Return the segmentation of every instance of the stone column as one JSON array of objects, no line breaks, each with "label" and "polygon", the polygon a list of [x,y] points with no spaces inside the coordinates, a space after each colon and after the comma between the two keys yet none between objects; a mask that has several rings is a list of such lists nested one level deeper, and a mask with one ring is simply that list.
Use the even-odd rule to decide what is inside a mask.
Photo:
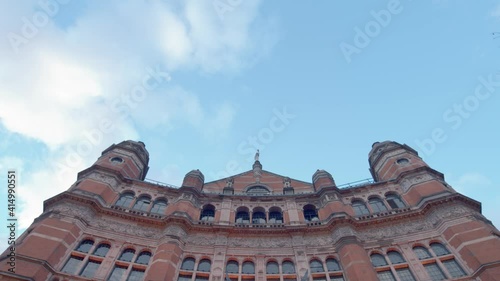
[{"label": "stone column", "polygon": [[369,257],[358,238],[354,236],[348,236],[340,238],[336,243],[335,246],[340,256],[340,259],[346,279],[349,280],[378,281],[379,280],[375,271],[372,265]]}]

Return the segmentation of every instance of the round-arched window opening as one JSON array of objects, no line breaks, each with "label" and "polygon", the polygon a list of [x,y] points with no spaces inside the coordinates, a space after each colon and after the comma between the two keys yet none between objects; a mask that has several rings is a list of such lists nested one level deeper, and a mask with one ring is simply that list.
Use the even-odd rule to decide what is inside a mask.
[{"label": "round-arched window opening", "polygon": [[122,163],[125,161],[120,157],[114,157],[109,160],[113,163],[120,164],[118,163]]},{"label": "round-arched window opening", "polygon": [[410,159],[404,158],[399,158],[401,159],[397,159],[396,162],[399,165],[408,165],[410,161],[408,160]]}]

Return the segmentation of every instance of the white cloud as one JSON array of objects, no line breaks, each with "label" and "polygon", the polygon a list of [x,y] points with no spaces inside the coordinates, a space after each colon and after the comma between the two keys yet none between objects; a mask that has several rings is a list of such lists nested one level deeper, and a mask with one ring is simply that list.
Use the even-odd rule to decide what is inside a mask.
[{"label": "white cloud", "polygon": [[457,191],[465,193],[472,193],[475,191],[486,188],[491,185],[491,181],[487,177],[480,173],[476,172],[469,172],[462,175],[457,178],[451,178],[450,183]]},{"label": "white cloud", "polygon": [[493,17],[500,18],[500,5],[498,5],[492,10],[490,15]]},{"label": "white cloud", "polygon": [[[0,121],[7,130],[7,135],[13,134],[33,139],[51,148],[42,156],[44,165],[34,166],[23,176],[22,197],[22,226],[27,227],[42,211],[42,200],[65,190],[75,181],[77,172],[89,166],[104,148],[125,139],[139,139],[137,126],[149,128],[173,128],[178,124],[187,124],[204,136],[222,135],[229,129],[236,109],[229,101],[212,101],[207,108],[196,94],[175,83],[175,72],[179,70],[199,71],[206,74],[237,71],[250,65],[275,43],[271,22],[256,15],[261,1],[246,1],[226,14],[224,21],[219,18],[210,1],[87,1],[84,10],[74,13],[72,3],[60,6],[56,14],[49,18],[61,21],[75,13],[77,17],[65,24],[51,22],[37,28],[33,34],[17,45],[7,40],[0,40]],[[10,33],[21,37],[26,29],[24,19],[32,21],[35,11],[40,10],[38,0],[12,2],[0,1],[0,34],[6,38]],[[149,91],[144,100],[126,108],[124,99],[149,73],[148,67],[153,69],[160,66],[173,75],[172,81],[164,81]],[[112,123],[114,130],[107,133],[99,132],[99,126],[106,120]],[[260,46],[249,44],[257,38],[267,38],[259,41]],[[171,166],[168,171],[176,171]]]}]

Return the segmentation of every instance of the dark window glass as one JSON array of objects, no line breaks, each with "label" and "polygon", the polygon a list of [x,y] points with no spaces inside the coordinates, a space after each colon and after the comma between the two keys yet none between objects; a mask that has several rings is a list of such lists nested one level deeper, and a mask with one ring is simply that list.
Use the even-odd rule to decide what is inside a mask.
[{"label": "dark window glass", "polygon": [[269,223],[283,223],[283,217],[281,212],[277,211],[273,211],[269,213]]},{"label": "dark window glass", "polygon": [[123,251],[119,258],[119,260],[124,261],[131,262],[135,254],[135,250],[131,249],[127,249]]},{"label": "dark window glass", "polygon": [[431,256],[427,249],[423,247],[419,246],[417,246],[413,248],[413,250],[416,255],[420,260],[430,258]]},{"label": "dark window glass", "polygon": [[211,261],[207,259],[204,259],[200,261],[198,265],[198,269],[196,270],[203,272],[210,272],[211,265]]},{"label": "dark window glass", "polygon": [[113,270],[109,278],[108,277],[108,281],[120,281],[122,276],[125,272],[127,269],[127,267],[121,266],[116,265]]},{"label": "dark window glass", "polygon": [[364,203],[358,200],[352,202],[352,206],[354,210],[356,216],[367,215],[371,214],[370,213],[368,209]]},{"label": "dark window glass", "polygon": [[83,241],[82,241],[76,249],[76,251],[78,251],[84,253],[88,253],[92,246],[93,246],[94,242],[94,241],[88,239]]},{"label": "dark window glass", "polygon": [[81,276],[90,278],[94,277],[95,274],[101,263],[101,262],[89,260],[86,265],[81,274]]},{"label": "dark window glass", "polygon": [[390,207],[393,209],[403,208],[407,206],[404,203],[397,195],[391,194],[386,197],[386,200]]},{"label": "dark window glass", "polygon": [[265,224],[266,222],[266,217],[264,212],[255,212],[253,213],[252,222],[254,224]]},{"label": "dark window glass", "polygon": [[127,279],[127,281],[139,281],[143,280],[144,274],[144,270],[140,269],[132,269]]},{"label": "dark window glass", "polygon": [[152,255],[150,252],[146,251],[140,253],[136,260],[136,263],[143,264],[148,264]]},{"label": "dark window glass", "polygon": [[409,268],[399,268],[401,269],[396,269],[397,274],[400,280],[403,281],[416,281],[414,277]]},{"label": "dark window glass", "polygon": [[115,204],[116,206],[125,207],[127,208],[131,206],[130,205],[134,198],[134,195],[130,193],[125,193],[121,195],[119,199]]},{"label": "dark window glass", "polygon": [[76,271],[81,261],[82,263],[83,258],[79,257],[71,256],[69,260],[66,263],[61,271],[65,273],[76,274]]},{"label": "dark window glass", "polygon": [[239,273],[239,266],[238,262],[234,261],[229,261],[226,266],[226,269],[227,273]]},{"label": "dark window glass", "polygon": [[454,278],[464,276],[466,275],[462,268],[459,265],[454,259],[450,259],[442,262],[443,264],[446,268],[449,274]]},{"label": "dark window glass", "polygon": [[346,280],[342,277],[344,276],[330,276],[330,280],[333,281],[344,281]]},{"label": "dark window glass", "polygon": [[250,221],[249,215],[248,212],[244,211],[241,211],[236,214],[236,223],[249,223]]},{"label": "dark window glass", "polygon": [[311,272],[315,273],[316,272],[324,272],[323,264],[318,260],[313,260],[310,262],[310,266]]},{"label": "dark window glass", "polygon": [[181,268],[183,270],[190,270],[190,271],[194,270],[195,260],[194,258],[185,258],[182,263]]},{"label": "dark window glass", "polygon": [[191,281],[191,276],[181,275],[179,275],[178,280],[179,281]]},{"label": "dark window glass", "polygon": [[386,212],[387,210],[386,206],[384,204],[381,199],[377,198],[373,198],[369,200],[369,203],[374,213]]},{"label": "dark window glass", "polygon": [[326,260],[326,264],[328,272],[329,271],[339,271],[341,270],[340,265],[336,259],[335,259],[330,258]]},{"label": "dark window glass", "polygon": [[387,263],[384,257],[385,256],[383,256],[379,254],[373,254],[370,256],[372,264],[375,267],[383,266],[387,265]]},{"label": "dark window glass", "polygon": [[209,205],[208,205],[204,207],[200,216],[200,220],[205,221],[213,221],[215,216],[215,210],[213,206]]},{"label": "dark window glass", "polygon": [[195,279],[195,281],[208,281],[209,279],[208,277],[200,276],[196,276]]},{"label": "dark window glass", "polygon": [[242,264],[242,274],[254,274],[255,272],[254,263],[249,261],[247,261]]},{"label": "dark window glass", "polygon": [[397,264],[406,262],[402,255],[398,252],[394,251],[391,251],[387,253],[387,254],[392,264]]},{"label": "dark window glass", "polygon": [[150,212],[153,213],[162,215],[165,213],[166,205],[167,207],[167,202],[163,200],[158,200],[156,201],[155,201],[152,208]]},{"label": "dark window glass", "polygon": [[98,256],[105,257],[108,252],[110,248],[110,245],[108,244],[101,244],[100,243],[94,252],[94,255]]},{"label": "dark window glass", "polygon": [[439,243],[431,243],[430,245],[432,249],[436,255],[436,256],[440,256],[450,254],[450,253],[446,248],[445,246]]},{"label": "dark window glass", "polygon": [[295,273],[295,268],[293,262],[289,261],[284,261],[282,264],[282,268],[283,274],[291,274]]},{"label": "dark window glass", "polygon": [[394,276],[390,270],[385,270],[387,271],[381,271],[377,272],[377,275],[380,281],[396,281],[395,277]]},{"label": "dark window glass", "polygon": [[141,197],[137,199],[136,203],[134,204],[133,209],[139,210],[142,211],[148,211],[150,207],[151,203],[150,199],[149,198],[145,196],[141,196]]},{"label": "dark window glass", "polygon": [[277,262],[268,262],[266,266],[266,274],[279,274],[279,266]]},{"label": "dark window glass", "polygon": [[432,281],[436,281],[445,280],[446,278],[444,274],[437,264],[435,263],[431,263],[429,264],[425,264],[424,266]]},{"label": "dark window glass", "polygon": [[304,207],[304,217],[306,221],[317,221],[319,220],[316,208],[314,206],[310,205]]}]

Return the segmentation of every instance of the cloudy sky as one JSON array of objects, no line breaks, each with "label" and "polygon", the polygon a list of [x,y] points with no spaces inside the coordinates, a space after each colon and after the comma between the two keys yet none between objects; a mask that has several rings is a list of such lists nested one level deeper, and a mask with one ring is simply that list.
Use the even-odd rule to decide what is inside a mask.
[{"label": "cloudy sky", "polygon": [[[21,232],[42,212],[43,201],[67,189],[76,179],[77,172],[89,167],[107,146],[128,139],[144,141],[151,156],[148,178],[179,186],[188,170],[200,169],[209,181],[250,169],[255,150],[259,148],[264,169],[309,182],[316,168],[331,172],[338,184],[369,178],[367,155],[374,141],[394,140],[414,147],[431,167],[444,173],[447,182],[460,192],[482,202],[484,214],[499,227],[500,213],[494,207],[500,200],[499,160],[500,80],[500,32],[500,6],[497,1],[428,1],[392,0],[349,3],[334,1],[258,1],[254,0],[166,1],[71,1],[67,0],[17,1],[0,0],[0,180],[4,183],[0,195],[6,201],[6,170],[15,168],[18,173],[17,213]],[[0,243],[5,246],[6,228],[0,230]],[[6,221],[6,210],[0,210],[0,219]]]}]

